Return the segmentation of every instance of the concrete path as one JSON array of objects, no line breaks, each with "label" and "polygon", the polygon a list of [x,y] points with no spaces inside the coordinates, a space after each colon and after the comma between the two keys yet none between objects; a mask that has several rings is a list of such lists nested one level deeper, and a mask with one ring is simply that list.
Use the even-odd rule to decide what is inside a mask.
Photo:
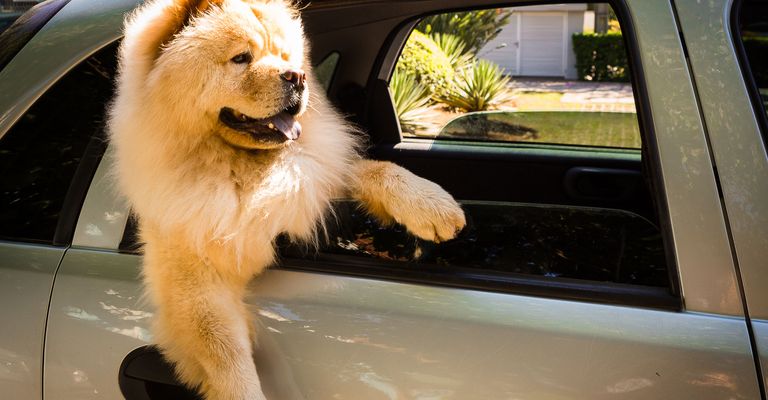
[{"label": "concrete path", "polygon": [[549,79],[523,78],[513,78],[510,85],[517,98],[524,103],[525,94],[561,93],[562,95],[559,99],[559,104],[552,104],[552,108],[557,108],[578,111],[635,112],[635,107],[632,89],[630,83],[576,81]]}]

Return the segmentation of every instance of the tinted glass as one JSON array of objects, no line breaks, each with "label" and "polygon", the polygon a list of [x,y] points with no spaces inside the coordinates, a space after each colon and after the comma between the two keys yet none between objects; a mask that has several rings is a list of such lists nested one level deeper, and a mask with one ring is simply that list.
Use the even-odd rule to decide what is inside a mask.
[{"label": "tinted glass", "polygon": [[[337,203],[335,214],[338,218],[338,224],[331,227],[327,240],[321,250],[326,253],[357,256],[387,261],[472,269],[490,273],[537,275],[549,278],[566,278],[662,287],[668,286],[668,278],[662,239],[657,227],[637,214],[617,210],[515,203],[483,202],[465,202],[462,206],[468,218],[468,226],[456,239],[438,244],[421,240],[407,233],[402,226],[383,226],[358,209],[354,203]],[[283,254],[304,257],[313,255],[298,248],[288,247]]]},{"label": "tinted glass", "polygon": [[768,109],[768,2],[764,1],[747,0],[742,2],[738,18],[738,23],[740,30],[740,36],[745,52],[748,67],[746,73],[750,75],[757,87],[758,104],[761,112],[766,113]]},{"label": "tinted glass", "polygon": [[103,133],[105,105],[111,96],[115,48],[111,47],[101,51],[80,64],[58,82],[38,100],[0,140],[0,238],[11,240],[52,242],[65,198],[78,166],[93,136],[102,137]]},{"label": "tinted glass", "polygon": [[608,4],[582,3],[515,7],[448,13],[426,17],[418,23],[405,44],[390,81],[390,89],[403,136],[459,140],[509,142],[528,142],[639,149],[641,142],[627,55],[618,19]]}]

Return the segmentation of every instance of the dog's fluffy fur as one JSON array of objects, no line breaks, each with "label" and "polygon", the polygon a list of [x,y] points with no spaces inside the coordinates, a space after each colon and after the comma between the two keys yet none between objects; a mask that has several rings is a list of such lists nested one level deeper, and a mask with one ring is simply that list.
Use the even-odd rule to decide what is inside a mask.
[{"label": "dog's fluffy fur", "polygon": [[[361,159],[355,133],[330,106],[311,74],[299,13],[279,0],[151,0],[126,19],[125,36],[120,49],[117,93],[110,110],[110,136],[117,153],[115,171],[121,191],[126,195],[138,217],[144,249],[144,277],[147,293],[157,310],[154,320],[154,337],[167,358],[172,361],[181,380],[211,399],[265,399],[252,358],[253,334],[249,313],[242,301],[247,282],[274,261],[274,238],[284,232],[297,241],[312,241],[327,215],[332,199],[348,195],[358,200],[370,213],[383,222],[397,221],[421,238],[438,241],[451,239],[465,224],[464,215],[457,203],[440,187],[390,163]],[[251,122],[243,132],[223,119],[225,109],[235,110],[234,116]],[[284,121],[277,139],[262,138],[267,121]]]}]

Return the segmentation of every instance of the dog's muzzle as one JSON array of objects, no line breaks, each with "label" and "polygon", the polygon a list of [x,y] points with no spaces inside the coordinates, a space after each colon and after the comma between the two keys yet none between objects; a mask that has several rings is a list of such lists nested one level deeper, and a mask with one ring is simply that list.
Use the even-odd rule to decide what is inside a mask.
[{"label": "dog's muzzle", "polygon": [[292,106],[273,116],[265,118],[252,118],[229,107],[225,107],[220,110],[219,119],[223,124],[232,129],[250,135],[257,141],[279,143],[289,140],[294,140],[298,139],[301,133],[301,125],[295,120],[294,115],[299,112],[292,113]]}]

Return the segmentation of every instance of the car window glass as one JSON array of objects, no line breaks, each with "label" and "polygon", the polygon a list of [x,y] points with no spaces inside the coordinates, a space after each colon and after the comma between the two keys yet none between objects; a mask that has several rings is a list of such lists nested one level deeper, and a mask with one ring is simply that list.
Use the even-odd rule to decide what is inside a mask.
[{"label": "car window glass", "polygon": [[[462,207],[469,219],[468,225],[456,239],[439,244],[419,239],[407,233],[403,226],[383,226],[351,202],[339,202],[335,206],[336,223],[330,223],[322,251],[328,254],[354,256],[403,263],[415,263],[472,270],[476,272],[535,275],[550,278],[566,278],[662,287],[669,286],[664,251],[659,230],[654,224],[636,214],[623,211],[580,207],[501,202],[473,202],[463,202]],[[302,247],[285,245],[282,254],[297,257],[305,257],[309,254]]]},{"label": "car window glass", "polygon": [[0,225],[0,239],[52,243],[65,199],[79,164],[93,136],[102,137],[103,133],[105,107],[112,92],[112,79],[115,67],[113,59],[115,48],[110,47],[87,59],[62,78],[39,99],[0,140]]},{"label": "car window glass", "polygon": [[437,14],[422,19],[411,33],[396,64],[389,86],[403,137],[508,142],[528,142],[638,149],[641,143],[627,56],[618,20],[608,4],[585,3],[514,7]]},{"label": "car window glass", "polygon": [[744,0],[741,4],[738,16],[739,38],[743,45],[746,61],[745,73],[749,75],[747,81],[752,79],[757,88],[757,111],[765,116],[768,111],[768,3],[754,0]]}]

